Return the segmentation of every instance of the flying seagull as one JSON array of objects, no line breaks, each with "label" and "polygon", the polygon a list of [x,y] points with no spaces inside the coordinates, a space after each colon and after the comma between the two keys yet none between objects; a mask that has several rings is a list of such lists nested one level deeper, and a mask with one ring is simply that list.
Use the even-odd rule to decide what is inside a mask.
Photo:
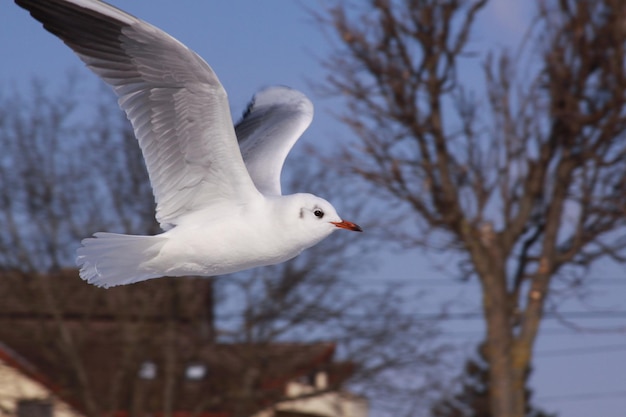
[{"label": "flying seagull", "polygon": [[329,201],[310,194],[281,195],[280,176],[286,155],[313,119],[313,105],[303,93],[284,87],[271,87],[256,93],[241,121],[233,126],[226,92],[211,67],[193,51],[163,31],[106,3],[96,0],[15,0],[18,4],[73,50],[90,69],[112,87],[133,128],[144,157],[156,202],[156,218],[164,232],[153,237],[100,232],[84,240],[77,252],[77,264],[84,280],[101,287],[112,287],[164,276],[214,276],[284,262],[324,239],[337,229],[362,231],[358,225],[341,219]]}]

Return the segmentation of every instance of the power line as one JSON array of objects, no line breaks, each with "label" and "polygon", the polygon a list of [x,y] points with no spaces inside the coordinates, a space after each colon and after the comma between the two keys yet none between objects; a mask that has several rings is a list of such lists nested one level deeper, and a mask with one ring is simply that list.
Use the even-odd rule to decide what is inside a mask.
[{"label": "power line", "polygon": [[[566,327],[562,327],[556,328],[541,329],[539,334],[541,338],[548,336],[565,336],[580,335],[582,331]],[[446,337],[459,337],[463,338],[474,337],[484,337],[486,331],[482,328],[477,330],[443,330],[441,334]],[[617,332],[613,330],[599,333],[598,335],[608,335],[612,336],[620,334],[623,334],[623,331]]]},{"label": "power line", "polygon": [[615,391],[611,392],[595,392],[572,394],[554,395],[541,397],[537,397],[537,402],[543,402],[574,401],[578,401],[593,400],[601,398],[618,398],[622,397],[626,400],[626,391]]},{"label": "power line", "polygon": [[604,353],[609,352],[622,351],[626,350],[626,344],[620,344],[616,345],[609,345],[588,347],[570,348],[557,349],[545,350],[540,350],[536,352],[536,356],[539,357],[568,356],[572,355],[589,354]]},{"label": "power line", "polygon": [[[384,285],[413,285],[436,286],[456,286],[466,284],[476,284],[477,280],[466,281],[450,278],[414,278],[408,277],[406,278],[395,279],[359,278],[358,280],[358,284]],[[619,286],[626,285],[626,278],[607,278],[595,279],[591,278],[589,279],[581,280],[580,285],[604,285],[608,286],[615,285]]]},{"label": "power line", "polygon": [[[589,319],[626,318],[626,311],[569,311],[567,312],[545,312],[543,315],[543,319]],[[470,312],[466,313],[452,313],[430,314],[422,314],[410,315],[418,320],[428,321],[432,320],[451,321],[478,320],[483,320],[484,316],[482,312]]]},{"label": "power line", "polygon": [[[618,311],[580,311],[558,312],[545,312],[541,320],[562,319],[575,319],[579,320],[588,319],[622,319],[626,318],[626,310]],[[478,311],[473,312],[457,313],[425,313],[419,314],[407,313],[403,314],[403,318],[412,319],[418,321],[446,322],[455,321],[465,321],[484,320],[483,312]],[[241,318],[239,313],[231,313],[227,314],[217,314],[215,318],[223,320]],[[347,314],[346,317],[365,320],[374,320],[375,317],[358,314]]]}]

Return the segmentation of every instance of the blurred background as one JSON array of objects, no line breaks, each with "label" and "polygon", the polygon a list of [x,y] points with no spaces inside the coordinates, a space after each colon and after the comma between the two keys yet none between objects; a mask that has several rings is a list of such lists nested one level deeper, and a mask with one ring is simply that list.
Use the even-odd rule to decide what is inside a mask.
[{"label": "blurred background", "polygon": [[[624,226],[626,222],[625,7],[618,1],[452,1],[188,2],[116,0],[112,4],[165,30],[202,56],[216,72],[229,95],[233,117],[236,122],[256,90],[279,83],[305,92],[315,104],[315,119],[289,156],[283,174],[284,192],[311,191],[333,202],[341,215],[366,229],[362,235],[338,233],[287,264],[212,279],[164,279],[106,291],[88,286],[77,277],[73,257],[81,239],[97,231],[156,234],[153,199],[139,150],[110,90],[82,65],[74,53],[16,5],[7,2],[0,13],[0,139],[1,143],[0,260],[2,298],[0,316],[0,413],[30,415],[53,411],[39,400],[54,398],[54,413],[102,414],[305,415],[438,416],[622,416],[626,405],[626,295]],[[36,393],[16,386],[24,375],[44,387]]]}]

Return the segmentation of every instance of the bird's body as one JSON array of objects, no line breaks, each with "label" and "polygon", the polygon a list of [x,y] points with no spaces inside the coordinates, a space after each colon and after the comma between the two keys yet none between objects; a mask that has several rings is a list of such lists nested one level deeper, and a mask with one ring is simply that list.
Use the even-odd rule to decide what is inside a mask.
[{"label": "bird's body", "polygon": [[112,86],[133,127],[144,157],[157,204],[156,216],[165,233],[155,236],[136,236],[97,232],[93,238],[85,239],[77,254],[81,277],[95,285],[107,287],[131,283],[162,276],[219,275],[282,262],[297,256],[301,251],[316,244],[338,228],[360,231],[358,226],[339,217],[330,202],[310,194],[281,195],[280,174],[288,152],[313,119],[313,105],[302,93],[285,87],[273,87],[257,92],[241,121],[233,127],[226,93],[212,69],[198,55],[158,28],[98,0],[15,0],[48,29],[75,51],[91,70]]},{"label": "bird's body", "polygon": [[[186,256],[188,263],[184,266],[177,266],[168,271],[167,275],[177,276],[184,275],[219,275],[259,266],[270,265],[286,261],[298,255],[305,249],[319,242],[333,231],[332,226],[326,230],[318,229],[317,233],[307,233],[308,239],[301,239],[303,229],[298,231],[300,220],[298,212],[300,208],[298,198],[303,198],[318,199],[311,195],[296,194],[291,196],[260,199],[252,204],[241,205],[222,217],[216,219],[213,213],[199,212],[192,214],[175,228],[160,235],[168,238],[159,257],[153,259],[157,263],[161,263],[160,267],[177,263]],[[290,206],[284,204],[290,197],[293,201],[292,212],[298,220],[294,221],[294,216],[269,216],[268,214]],[[213,249],[210,252],[203,249],[209,246]]]},{"label": "bird's body", "polygon": [[[138,236],[109,233],[97,233],[95,239],[86,239],[78,254],[86,259],[84,271],[93,271],[93,279],[97,279],[98,275],[116,277],[110,284],[119,285],[162,276],[211,276],[227,274],[255,267],[277,264],[293,258],[309,247],[314,245],[330,234],[335,226],[330,225],[327,229],[317,229],[319,233],[308,233],[302,225],[299,212],[301,199],[308,199],[317,202],[321,199],[309,194],[296,194],[290,196],[261,198],[236,205],[226,203],[223,208],[214,207],[193,212],[181,218],[177,226],[157,236]],[[268,214],[290,207],[298,220],[293,222],[294,216],[272,216]],[[91,259],[101,260],[100,264],[89,265]],[[306,233],[307,239],[301,239],[302,231]],[[111,262],[101,262],[110,258]],[[315,216],[307,212],[308,217]]]}]

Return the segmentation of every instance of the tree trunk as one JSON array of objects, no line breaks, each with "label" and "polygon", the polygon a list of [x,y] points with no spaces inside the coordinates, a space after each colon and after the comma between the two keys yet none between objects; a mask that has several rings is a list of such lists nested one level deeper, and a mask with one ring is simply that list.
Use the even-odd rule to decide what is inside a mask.
[{"label": "tree trunk", "polygon": [[489,364],[489,403],[492,417],[523,417],[525,408],[525,374],[528,364],[524,357],[516,354],[516,348],[520,347],[516,342],[513,331],[516,311],[514,307],[515,301],[511,297],[507,288],[506,257],[498,238],[492,233],[490,228],[483,229],[478,240],[469,235],[464,236],[469,243],[476,268],[482,282],[483,309],[486,322],[486,331],[485,356]]},{"label": "tree trunk", "polygon": [[[525,387],[526,380],[525,379],[526,369],[518,369],[515,365],[515,358],[511,351],[510,344],[506,337],[490,336],[488,336],[486,347],[489,360],[489,399],[491,414],[494,417],[524,417],[526,408]],[[501,322],[494,323],[495,320],[488,320],[488,328],[493,328],[494,332],[501,331]]]},{"label": "tree trunk", "polygon": [[522,374],[521,390],[517,376],[517,372],[512,372],[513,362],[512,347],[513,343],[510,325],[510,309],[507,303],[508,298],[504,281],[494,274],[482,277],[484,281],[489,281],[489,285],[483,285],[483,295],[484,311],[487,324],[487,335],[485,349],[489,364],[489,397],[491,413],[493,417],[523,417],[524,403],[524,383]]}]

